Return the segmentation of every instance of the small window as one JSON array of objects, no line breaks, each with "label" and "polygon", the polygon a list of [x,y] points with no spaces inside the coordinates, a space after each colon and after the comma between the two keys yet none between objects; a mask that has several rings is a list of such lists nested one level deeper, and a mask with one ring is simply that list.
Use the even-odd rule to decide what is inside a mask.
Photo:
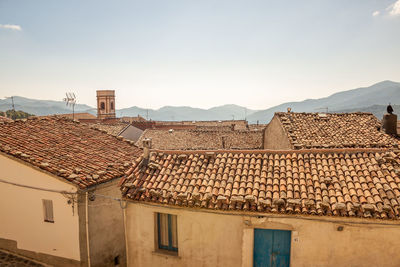
[{"label": "small window", "polygon": [[177,228],[177,216],[175,215],[161,213],[157,213],[157,224],[158,236],[157,241],[158,239],[158,249],[162,250],[166,250],[174,252],[178,252]]},{"label": "small window", "polygon": [[53,206],[52,200],[47,200],[43,199],[42,202],[43,202],[43,206],[44,220],[45,222],[49,222],[54,223]]},{"label": "small window", "polygon": [[114,110],[114,103],[112,101],[110,104],[111,110]]},{"label": "small window", "polygon": [[101,105],[101,110],[104,110],[105,108],[105,103],[103,102],[101,102],[100,107]]},{"label": "small window", "polygon": [[119,255],[115,257],[114,258],[114,266],[119,266],[120,262],[120,256]]}]

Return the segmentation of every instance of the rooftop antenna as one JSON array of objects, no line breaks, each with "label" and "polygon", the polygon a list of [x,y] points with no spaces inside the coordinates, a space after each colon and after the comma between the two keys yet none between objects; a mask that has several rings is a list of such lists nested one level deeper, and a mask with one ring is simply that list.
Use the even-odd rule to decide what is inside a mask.
[{"label": "rooftop antenna", "polygon": [[[11,98],[12,103],[11,107],[12,107],[13,114],[11,115],[11,119],[16,119],[14,118],[15,116],[15,112],[14,97],[12,96],[10,97],[4,97],[7,98]],[[7,117],[7,114],[6,115]]]},{"label": "rooftop antenna", "polygon": [[321,108],[317,108],[314,110],[325,110],[325,113],[328,113],[328,107],[323,107]]},{"label": "rooftop antenna", "polygon": [[74,93],[68,92],[70,93],[66,93],[66,98],[65,98],[62,100],[66,102],[66,106],[72,106],[73,115],[72,118],[74,121],[74,109],[76,102],[76,97]]}]

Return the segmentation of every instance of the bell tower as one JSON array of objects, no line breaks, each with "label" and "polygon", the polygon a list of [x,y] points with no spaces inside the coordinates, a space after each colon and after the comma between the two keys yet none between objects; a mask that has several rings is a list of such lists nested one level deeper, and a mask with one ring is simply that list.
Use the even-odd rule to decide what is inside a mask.
[{"label": "bell tower", "polygon": [[97,115],[98,119],[103,119],[114,118],[116,117],[115,110],[115,91],[113,90],[98,90],[96,91],[97,95]]}]

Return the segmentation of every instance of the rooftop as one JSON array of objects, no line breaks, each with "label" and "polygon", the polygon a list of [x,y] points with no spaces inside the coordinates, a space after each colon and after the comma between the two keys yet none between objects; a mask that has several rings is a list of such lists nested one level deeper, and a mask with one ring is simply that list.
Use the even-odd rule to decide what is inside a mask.
[{"label": "rooftop", "polygon": [[380,147],[397,147],[400,142],[398,138],[389,135],[380,130],[381,126],[381,122],[376,117],[370,113],[291,113],[279,112],[274,114],[281,122],[286,132],[288,137],[294,148],[326,148],[363,147],[367,148]]},{"label": "rooftop", "polygon": [[127,128],[130,124],[128,123],[121,122],[115,121],[117,122],[112,122],[108,123],[104,122],[91,123],[89,124],[90,126],[99,130],[107,133],[114,136],[119,136],[122,131]]},{"label": "rooftop", "polygon": [[150,138],[152,141],[152,147],[158,149],[188,150],[205,149],[222,149],[226,148],[235,149],[260,149],[263,145],[263,131],[259,130],[251,131],[243,131],[221,130],[216,127],[212,131],[208,126],[205,130],[197,129],[179,129],[175,130],[157,129],[146,129],[136,144],[140,147],[142,147],[142,143],[145,138]]},{"label": "rooftop", "polygon": [[235,130],[245,130],[247,125],[247,121],[245,120],[215,120],[213,121],[155,121],[157,126],[166,125],[176,125],[195,126],[220,127],[222,126],[231,127],[233,126]]},{"label": "rooftop", "polygon": [[391,151],[382,149],[317,149],[309,150],[275,151],[262,150],[244,151],[168,151],[152,150],[148,164],[144,164],[143,158],[138,158],[121,183],[122,194],[127,199],[188,207],[222,210],[301,214],[308,215],[343,216],[388,219],[400,219],[400,157],[400,150]]},{"label": "rooftop", "polygon": [[13,120],[9,118],[2,116],[0,116],[0,123],[7,122],[12,122]]},{"label": "rooftop", "polygon": [[86,124],[72,121],[72,120],[55,116],[56,117],[33,117],[29,119],[5,123],[0,128],[0,151],[7,154],[20,159],[32,165],[63,178],[83,188],[108,181],[112,179],[121,177],[130,166],[133,160],[142,153],[140,149],[135,146],[133,142],[112,136],[96,129],[91,128]]},{"label": "rooftop", "polygon": [[98,118],[94,115],[89,113],[77,113],[71,114],[73,113],[69,113],[67,114],[58,114],[57,116],[63,117],[71,119],[74,118],[75,120],[88,119],[96,119]]}]

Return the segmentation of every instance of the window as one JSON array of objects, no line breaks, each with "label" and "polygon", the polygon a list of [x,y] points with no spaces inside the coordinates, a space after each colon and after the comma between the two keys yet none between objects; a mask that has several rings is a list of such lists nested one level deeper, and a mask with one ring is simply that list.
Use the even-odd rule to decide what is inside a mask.
[{"label": "window", "polygon": [[157,237],[158,245],[158,249],[162,250],[166,250],[174,252],[178,252],[177,227],[177,216],[175,215],[161,213],[157,213],[157,221],[158,239]]},{"label": "window", "polygon": [[47,200],[43,199],[42,201],[43,205],[43,209],[44,219],[45,222],[49,222],[54,223],[53,206],[52,200]]},{"label": "window", "polygon": [[114,110],[114,103],[112,101],[110,104],[111,110]]},{"label": "window", "polygon": [[101,109],[102,110],[106,109],[105,108],[105,103],[103,102],[100,103]]}]

